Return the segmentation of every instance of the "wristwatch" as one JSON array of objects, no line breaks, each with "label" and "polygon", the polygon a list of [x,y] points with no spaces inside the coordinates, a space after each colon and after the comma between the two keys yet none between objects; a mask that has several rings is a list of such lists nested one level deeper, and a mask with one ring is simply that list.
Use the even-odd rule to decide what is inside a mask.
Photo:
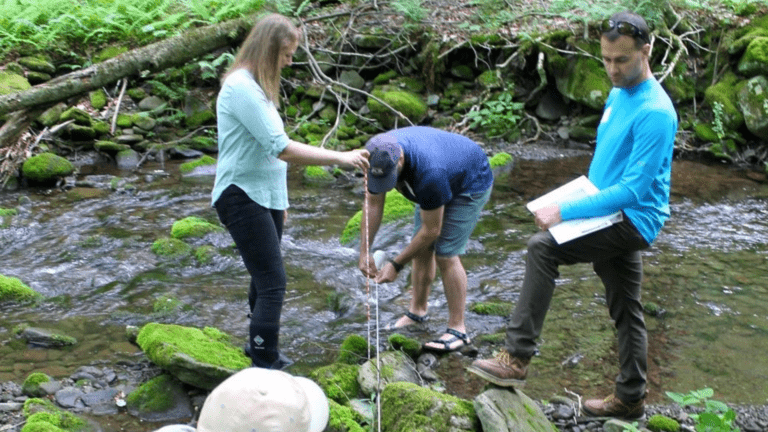
[{"label": "wristwatch", "polygon": [[404,267],[404,265],[402,264],[397,263],[394,259],[390,259],[389,261],[397,272],[399,273]]}]

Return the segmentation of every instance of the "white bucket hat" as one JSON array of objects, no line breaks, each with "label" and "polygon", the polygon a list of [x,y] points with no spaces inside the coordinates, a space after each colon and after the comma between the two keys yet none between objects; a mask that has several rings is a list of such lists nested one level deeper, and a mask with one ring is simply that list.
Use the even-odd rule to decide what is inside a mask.
[{"label": "white bucket hat", "polygon": [[328,401],[324,393],[317,384],[306,378],[293,376],[281,371],[253,367],[242,370],[228,378],[215,388],[207,398],[202,408],[197,426],[197,432],[322,432],[327,425],[329,413]]}]

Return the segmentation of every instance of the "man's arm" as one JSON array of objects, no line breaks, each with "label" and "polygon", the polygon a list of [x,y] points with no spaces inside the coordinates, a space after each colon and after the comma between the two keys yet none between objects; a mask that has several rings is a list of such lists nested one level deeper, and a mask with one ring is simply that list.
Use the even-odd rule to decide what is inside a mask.
[{"label": "man's arm", "polygon": [[386,196],[386,193],[376,194],[372,194],[366,191],[365,204],[360,224],[360,245],[359,268],[364,275],[372,278],[376,276],[377,270],[375,266],[374,260],[370,253],[369,249],[373,242],[382,220]]},{"label": "man's arm", "polygon": [[[435,242],[438,238],[442,229],[442,225],[444,210],[444,205],[431,210],[420,210],[420,214],[422,222],[419,230],[414,236],[411,241],[393,260],[400,265],[403,266],[410,262],[419,251]],[[378,283],[389,282],[396,280],[398,272],[391,263],[386,263],[374,281]]]}]

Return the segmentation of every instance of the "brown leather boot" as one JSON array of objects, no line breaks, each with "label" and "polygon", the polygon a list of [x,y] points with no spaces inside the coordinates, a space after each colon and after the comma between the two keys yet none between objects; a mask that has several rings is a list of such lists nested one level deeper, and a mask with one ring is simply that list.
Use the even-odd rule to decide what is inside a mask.
[{"label": "brown leather boot", "polygon": [[644,399],[631,403],[622,402],[619,398],[614,395],[610,395],[604,399],[595,399],[587,400],[583,403],[582,408],[583,412],[588,416],[601,417],[611,417],[628,420],[634,420],[644,417]]},{"label": "brown leather boot", "polygon": [[504,387],[516,387],[520,388],[524,387],[527,374],[527,367],[530,362],[530,358],[520,358],[512,356],[505,350],[502,349],[493,359],[481,360],[474,361],[467,369],[471,372],[492,383]]}]

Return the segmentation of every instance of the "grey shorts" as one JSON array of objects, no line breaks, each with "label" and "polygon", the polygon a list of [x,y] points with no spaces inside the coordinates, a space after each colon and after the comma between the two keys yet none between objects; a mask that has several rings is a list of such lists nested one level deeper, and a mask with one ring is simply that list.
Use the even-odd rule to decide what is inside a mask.
[{"label": "grey shorts", "polygon": [[[471,194],[462,194],[454,197],[450,202],[445,204],[441,234],[432,246],[437,256],[446,257],[461,255],[465,252],[467,242],[476,225],[483,207],[489,200],[491,193],[492,187],[485,191]],[[414,236],[421,226],[420,208],[417,204],[415,211],[414,222]]]}]

